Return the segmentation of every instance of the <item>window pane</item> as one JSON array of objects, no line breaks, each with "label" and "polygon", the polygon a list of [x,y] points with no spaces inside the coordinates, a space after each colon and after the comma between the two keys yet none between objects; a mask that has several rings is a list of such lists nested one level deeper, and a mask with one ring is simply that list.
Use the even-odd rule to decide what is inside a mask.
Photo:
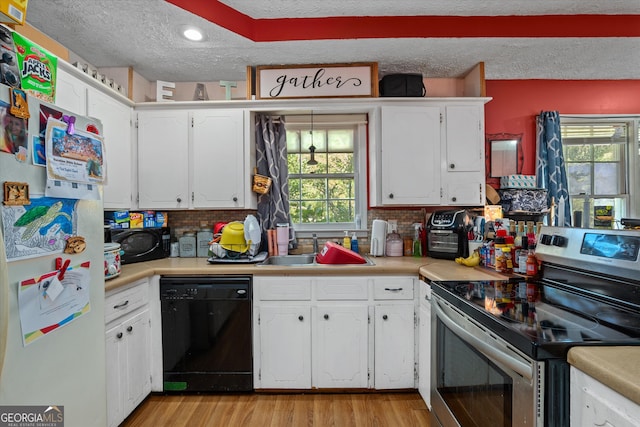
[{"label": "window pane", "polygon": [[353,152],[354,148],[354,131],[350,129],[342,129],[338,130],[329,130],[327,135],[328,141],[328,148],[329,152]]},{"label": "window pane", "polygon": [[301,155],[297,153],[294,153],[288,152],[287,157],[287,163],[289,174],[299,174],[300,172],[300,160]]},{"label": "window pane", "polygon": [[329,191],[329,199],[355,199],[354,182],[352,179],[328,179]]},{"label": "window pane", "polygon": [[301,184],[300,179],[292,179],[290,178],[288,183],[289,185],[289,192],[290,200],[300,200],[301,196]]},{"label": "window pane", "polygon": [[334,153],[330,154],[329,158],[328,173],[354,173],[354,158],[353,153]]},{"label": "window pane", "polygon": [[292,222],[297,223],[301,222],[301,212],[300,203],[301,202],[297,201],[290,200],[289,206],[289,210]]},{"label": "window pane", "polygon": [[327,196],[326,181],[325,179],[302,179],[302,187],[301,200],[314,200],[322,199],[326,200]]},{"label": "window pane", "polygon": [[326,202],[322,201],[308,201],[302,202],[301,221],[303,223],[322,223],[327,221],[327,215]]},{"label": "window pane", "polygon": [[591,163],[568,163],[567,166],[568,181],[569,191],[571,195],[588,194],[592,194],[591,187],[592,178],[591,177]]},{"label": "window pane", "polygon": [[619,161],[620,157],[620,148],[618,145],[608,144],[606,145],[594,145],[594,161],[598,162],[605,161]]},{"label": "window pane", "polygon": [[303,154],[302,159],[302,174],[322,174],[326,173],[327,167],[327,155],[316,151],[314,157],[317,164],[315,165],[309,165],[308,162],[311,158],[311,154]]},{"label": "window pane", "polygon": [[595,177],[594,184],[594,195],[612,195],[619,194],[619,167],[618,163],[594,163],[594,173]]},{"label": "window pane", "polygon": [[592,161],[592,147],[589,143],[589,145],[579,144],[581,145],[564,145],[563,150],[565,156],[565,160],[568,162]]},{"label": "window pane", "polygon": [[322,130],[314,129],[313,134],[310,133],[310,131],[301,131],[300,133],[302,141],[301,142],[301,148],[302,152],[308,152],[309,147],[312,145],[312,141],[313,139],[313,144],[316,148],[317,151],[325,152],[327,151],[326,136],[326,131]]},{"label": "window pane", "polygon": [[355,205],[354,201],[329,201],[329,222],[353,222],[355,219]]},{"label": "window pane", "polygon": [[299,132],[295,131],[287,131],[286,134],[287,152],[290,153],[296,153],[300,152],[300,139]]}]

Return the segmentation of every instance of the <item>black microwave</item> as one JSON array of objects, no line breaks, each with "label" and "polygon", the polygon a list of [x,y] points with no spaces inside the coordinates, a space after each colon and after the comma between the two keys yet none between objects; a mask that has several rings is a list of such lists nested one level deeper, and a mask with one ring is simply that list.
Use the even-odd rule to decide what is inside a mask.
[{"label": "black microwave", "polygon": [[110,241],[121,245],[121,263],[124,264],[154,260],[168,257],[170,253],[170,227],[163,227],[161,228],[145,228],[123,229],[109,229]]}]

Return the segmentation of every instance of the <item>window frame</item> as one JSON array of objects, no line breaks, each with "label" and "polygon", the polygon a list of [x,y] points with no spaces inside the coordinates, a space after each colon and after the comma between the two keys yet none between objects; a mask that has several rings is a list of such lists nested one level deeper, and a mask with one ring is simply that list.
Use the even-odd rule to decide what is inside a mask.
[{"label": "window frame", "polygon": [[[627,141],[620,144],[623,158],[620,162],[620,184],[626,188],[626,192],[615,194],[600,195],[594,194],[583,194],[570,195],[572,214],[574,209],[573,200],[581,200],[589,205],[592,211],[591,200],[604,199],[602,200],[620,199],[626,210],[624,213],[614,212],[614,217],[618,220],[623,217],[637,217],[640,213],[640,173],[640,165],[640,115],[621,115],[617,116],[601,115],[576,115],[566,116],[560,115],[560,121],[561,127],[567,125],[578,125],[582,124],[586,126],[602,124],[627,124]],[[563,146],[575,145],[569,143],[563,137]],[[592,226],[592,212],[589,212],[589,226]],[[597,162],[590,161],[592,168]],[[617,223],[613,223],[613,228],[617,227]],[[568,162],[565,153],[565,164]]]},{"label": "window frame", "polygon": [[[367,202],[368,198],[367,189],[367,135],[368,119],[366,114],[359,113],[332,114],[328,113],[319,114],[314,112],[313,121],[313,130],[329,130],[342,129],[346,126],[354,128],[353,154],[354,164],[355,218],[360,218],[360,226],[357,228],[357,219],[352,222],[306,224],[293,223],[293,227],[298,237],[307,238],[315,234],[319,237],[331,237],[342,236],[345,230],[350,232],[366,232],[367,216]],[[285,121],[287,130],[309,130],[311,125],[311,114],[298,115],[294,113],[288,115],[284,113]],[[338,179],[342,174],[335,174]],[[301,177],[308,176],[302,173]]]}]

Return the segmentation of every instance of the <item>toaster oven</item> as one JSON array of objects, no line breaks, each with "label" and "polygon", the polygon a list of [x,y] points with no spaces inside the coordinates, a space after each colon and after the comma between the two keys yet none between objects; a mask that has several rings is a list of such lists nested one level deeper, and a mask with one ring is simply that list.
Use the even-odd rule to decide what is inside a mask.
[{"label": "toaster oven", "polygon": [[474,217],[468,211],[464,210],[455,210],[437,211],[432,214],[427,225],[427,248],[428,256],[435,258],[448,259],[454,259],[457,257],[466,257],[469,255],[468,244],[468,232],[473,229]]}]

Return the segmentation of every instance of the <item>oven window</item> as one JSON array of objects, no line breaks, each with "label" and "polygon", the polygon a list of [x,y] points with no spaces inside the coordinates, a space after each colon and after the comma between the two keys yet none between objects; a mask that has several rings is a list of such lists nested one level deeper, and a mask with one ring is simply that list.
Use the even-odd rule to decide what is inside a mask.
[{"label": "oven window", "polygon": [[512,378],[504,373],[492,362],[449,330],[442,322],[437,321],[437,362],[438,371],[436,387],[438,392],[458,422],[462,426],[494,427],[501,426],[511,426],[512,418],[512,409],[513,383]]}]

